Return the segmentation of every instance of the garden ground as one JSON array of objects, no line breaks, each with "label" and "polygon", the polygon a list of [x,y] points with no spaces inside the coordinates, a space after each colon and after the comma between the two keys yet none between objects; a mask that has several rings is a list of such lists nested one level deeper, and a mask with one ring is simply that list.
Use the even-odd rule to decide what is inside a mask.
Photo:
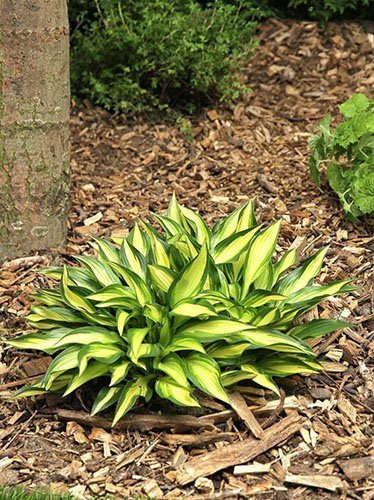
[{"label": "garden ground", "polygon": [[[0,364],[0,484],[49,485],[53,491],[71,492],[81,498],[104,496],[119,498],[146,495],[155,498],[189,495],[198,498],[306,498],[374,498],[373,487],[374,453],[371,424],[374,406],[374,386],[370,339],[374,324],[372,295],[373,221],[366,220],[356,227],[347,221],[333,193],[315,187],[309,176],[307,138],[328,110],[336,117],[337,106],[358,90],[369,95],[374,85],[373,37],[354,24],[331,24],[323,34],[314,23],[271,20],[260,26],[261,43],[242,75],[254,90],[229,110],[226,105],[212,107],[182,126],[106,113],[87,104],[73,108],[71,124],[73,181],[68,243],[62,251],[35,255],[3,264],[0,282],[0,323],[10,337],[28,330],[24,318],[30,304],[29,293],[46,281],[34,272],[41,266],[70,261],[69,255],[91,251],[87,241],[91,235],[107,237],[126,232],[137,217],[146,217],[149,211],[164,210],[173,190],[180,202],[199,210],[209,222],[227,213],[249,198],[255,198],[258,216],[266,223],[283,218],[280,247],[297,246],[303,259],[325,244],[331,246],[319,282],[351,278],[362,287],[348,296],[327,301],[309,316],[342,317],[355,325],[314,343],[317,351],[325,356],[325,373],[307,378],[295,377],[284,381],[281,401],[263,389],[251,387],[236,395],[237,413],[206,397],[202,397],[203,411],[185,416],[185,411],[156,402],[136,408],[139,415],[123,421],[122,428],[111,429],[107,419],[89,419],[84,391],[64,400],[55,395],[11,402],[7,401],[13,390],[43,372],[50,358],[4,348]],[[265,433],[261,440],[252,435],[257,431],[244,403],[248,404]],[[239,464],[252,465],[247,471],[232,467]],[[203,471],[205,478],[195,480]]]}]

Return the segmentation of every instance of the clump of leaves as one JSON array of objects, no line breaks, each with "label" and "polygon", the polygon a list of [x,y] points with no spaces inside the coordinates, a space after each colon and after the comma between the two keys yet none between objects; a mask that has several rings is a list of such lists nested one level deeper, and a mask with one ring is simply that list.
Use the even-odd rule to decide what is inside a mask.
[{"label": "clump of leaves", "polygon": [[256,223],[252,201],[248,202],[220,221],[211,230],[197,213],[179,204],[173,196],[166,216],[153,215],[163,230],[158,231],[147,222],[137,223],[126,238],[113,238],[114,243],[101,239],[94,239],[98,257],[82,256],[75,257],[81,267],[45,268],[40,272],[61,282],[58,289],[42,289],[33,296],[42,305],[34,305],[27,321],[40,332],[24,335],[8,342],[13,346],[23,349],[38,349],[55,356],[44,376],[34,384],[18,391],[17,396],[33,395],[53,391],[69,394],[88,382],[100,378],[101,388],[92,407],[93,414],[116,404],[114,424],[133,407],[139,397],[149,400],[155,392],[161,397],[183,406],[199,406],[193,392],[195,388],[228,403],[227,390],[242,381],[250,380],[277,393],[278,387],[272,378],[319,371],[321,366],[307,340],[346,326],[346,322],[330,319],[317,319],[305,324],[294,324],[295,320],[330,295],[343,293],[353,289],[347,280],[321,286],[311,283],[321,268],[327,249],[321,249],[293,271],[288,270],[296,263],[296,252],[292,248],[274,261],[273,257],[280,228],[280,221],[265,228]]},{"label": "clump of leaves", "polygon": [[361,215],[374,213],[374,103],[363,94],[356,94],[340,106],[339,110],[345,119],[335,130],[331,130],[331,117],[329,113],[320,123],[319,128],[322,134],[312,136],[309,141],[311,153],[310,162],[310,170],[312,178],[319,186],[321,179],[321,166],[325,164],[327,179],[332,189],[336,192],[349,219],[356,222]]},{"label": "clump of leaves", "polygon": [[204,5],[195,0],[96,0],[94,7],[91,0],[74,0],[70,6],[71,23],[76,26],[72,37],[71,68],[73,90],[79,97],[91,99],[95,103],[111,109],[143,112],[151,108],[179,107],[192,111],[197,109],[192,103],[209,102],[217,97],[226,100],[235,100],[249,88],[241,82],[235,70],[239,70],[254,48],[253,36],[256,24],[239,15],[239,7],[216,0],[211,1]]}]

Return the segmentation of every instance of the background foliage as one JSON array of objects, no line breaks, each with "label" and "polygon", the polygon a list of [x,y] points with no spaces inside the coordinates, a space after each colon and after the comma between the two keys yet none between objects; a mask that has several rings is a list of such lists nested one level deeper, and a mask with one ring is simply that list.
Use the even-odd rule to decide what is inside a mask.
[{"label": "background foliage", "polygon": [[289,0],[285,1],[265,0],[149,0],[145,2],[134,0],[69,0],[69,11],[71,30],[71,67],[73,92],[77,98],[88,98],[94,103],[113,109],[142,111],[151,107],[182,105],[189,110],[197,103],[218,97],[234,99],[246,88],[239,80],[235,71],[240,67],[241,61],[249,56],[254,46],[253,35],[257,20],[270,16],[308,18],[319,21],[323,24],[332,19],[363,17],[369,14],[369,0]]},{"label": "background foliage", "polygon": [[195,0],[150,0],[143,2],[132,0],[99,0],[94,7],[81,0],[70,5],[73,31],[72,46],[72,80],[75,93],[88,98],[96,103],[112,109],[143,110],[148,107],[166,104],[173,105],[175,101],[187,103],[193,99],[219,96],[235,98],[244,87],[235,77],[232,71],[240,66],[240,61],[251,53],[253,46],[252,36],[255,24],[241,16],[236,6],[216,1],[204,8]]},{"label": "background foliage", "polygon": [[319,124],[320,134],[312,136],[309,141],[311,153],[310,164],[310,171],[315,183],[320,184],[321,168],[324,164],[326,171],[327,179],[331,188],[336,192],[349,219],[356,223],[359,216],[374,213],[374,103],[363,94],[356,94],[338,108],[344,119],[335,129],[331,129],[331,117],[329,113]]}]

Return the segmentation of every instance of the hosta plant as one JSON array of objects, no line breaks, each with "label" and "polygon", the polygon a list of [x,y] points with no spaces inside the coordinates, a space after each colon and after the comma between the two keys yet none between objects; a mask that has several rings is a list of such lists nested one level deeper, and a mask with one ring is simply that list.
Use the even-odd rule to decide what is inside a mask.
[{"label": "hosta plant", "polygon": [[18,397],[53,391],[68,395],[88,382],[99,391],[91,409],[94,414],[116,404],[114,424],[133,407],[139,397],[149,400],[154,393],[178,405],[199,406],[194,393],[195,388],[225,402],[229,402],[227,391],[238,383],[250,381],[279,393],[274,379],[300,373],[317,373],[321,366],[307,341],[347,325],[343,322],[331,319],[318,319],[304,324],[294,321],[328,296],[353,290],[347,280],[321,286],[312,283],[320,270],[327,249],[321,249],[300,266],[288,271],[296,263],[296,251],[292,249],[273,259],[281,222],[265,227],[256,223],[252,202],[248,202],[210,229],[198,214],[179,204],[173,196],[166,216],[153,215],[161,228],[160,232],[147,222],[136,223],[127,238],[113,238],[113,243],[97,238],[93,244],[97,251],[97,257],[76,256],[79,267],[54,267],[41,270],[43,274],[60,282],[58,289],[41,289],[33,296],[40,305],[33,305],[27,321],[39,331],[8,341],[13,346],[23,349],[37,349],[55,356],[46,373],[39,381],[18,391]]}]

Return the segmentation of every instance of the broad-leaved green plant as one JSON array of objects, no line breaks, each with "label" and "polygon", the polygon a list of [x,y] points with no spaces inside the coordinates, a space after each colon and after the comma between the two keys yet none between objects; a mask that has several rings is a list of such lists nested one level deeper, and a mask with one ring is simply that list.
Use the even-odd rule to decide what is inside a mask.
[{"label": "broad-leaved green plant", "polygon": [[139,397],[149,400],[154,393],[181,406],[199,406],[194,387],[224,402],[230,402],[226,391],[240,382],[250,380],[277,393],[279,389],[272,377],[285,377],[293,374],[317,372],[322,368],[307,340],[347,326],[345,322],[331,319],[317,319],[305,324],[295,324],[295,320],[327,297],[352,290],[348,280],[322,285],[312,284],[321,267],[327,249],[320,249],[300,266],[289,271],[296,262],[296,252],[293,248],[273,259],[281,222],[264,227],[256,222],[252,202],[247,202],[210,229],[197,213],[179,204],[173,195],[167,216],[153,215],[163,231],[157,230],[147,222],[136,223],[127,238],[113,238],[113,243],[102,239],[94,239],[98,257],[76,256],[80,267],[52,267],[40,271],[45,275],[60,282],[59,289],[41,289],[33,296],[41,305],[33,305],[28,321],[39,332],[24,335],[8,342],[13,346],[23,349],[37,349],[55,356],[46,373],[39,381],[18,391],[18,397],[53,391],[69,394],[88,382],[98,379],[99,391],[93,405],[93,414],[116,404],[114,424],[133,407]]},{"label": "broad-leaved green plant", "polygon": [[321,170],[322,165],[326,166],[327,179],[332,189],[336,192],[349,219],[356,223],[359,216],[374,213],[374,103],[363,94],[356,94],[338,108],[345,119],[335,130],[331,130],[331,117],[329,113],[320,123],[319,127],[321,134],[312,136],[309,141],[311,153],[310,164],[311,176],[318,185],[320,184]]}]

